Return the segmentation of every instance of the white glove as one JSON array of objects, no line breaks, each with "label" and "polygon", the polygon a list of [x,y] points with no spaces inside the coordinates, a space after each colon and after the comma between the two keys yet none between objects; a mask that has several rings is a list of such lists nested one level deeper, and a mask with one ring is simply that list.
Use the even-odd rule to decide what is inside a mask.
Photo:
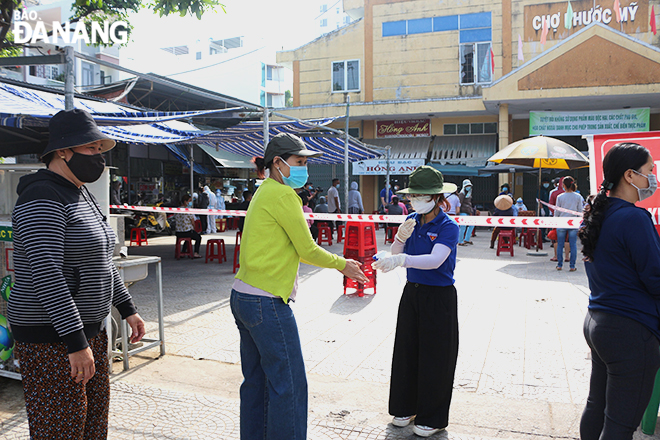
[{"label": "white glove", "polygon": [[411,236],[414,230],[416,223],[415,219],[409,218],[405,222],[399,226],[395,239],[401,243],[405,243],[407,239]]},{"label": "white glove", "polygon": [[381,257],[371,265],[374,269],[384,272],[388,272],[396,268],[404,265],[406,260],[406,254],[395,254],[393,255],[388,253]]}]

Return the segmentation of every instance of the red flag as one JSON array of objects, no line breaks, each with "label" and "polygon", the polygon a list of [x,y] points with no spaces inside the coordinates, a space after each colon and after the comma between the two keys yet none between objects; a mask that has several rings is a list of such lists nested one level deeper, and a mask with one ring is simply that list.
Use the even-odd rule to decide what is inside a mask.
[{"label": "red flag", "polygon": [[494,76],[495,71],[495,67],[494,54],[491,46],[490,50],[491,64],[491,72]]},{"label": "red flag", "polygon": [[550,23],[545,21],[546,20],[545,16],[542,20],[542,29],[540,43],[543,45],[545,45],[547,38]]},{"label": "red flag", "polygon": [[654,35],[658,34],[657,33],[656,23],[656,19],[654,10],[654,6],[652,4],[652,7],[650,17],[650,23],[651,29]]},{"label": "red flag", "polygon": [[616,19],[617,23],[619,23],[623,20],[622,19],[620,8],[620,2],[619,0],[615,0],[614,3],[613,8],[616,14]]}]

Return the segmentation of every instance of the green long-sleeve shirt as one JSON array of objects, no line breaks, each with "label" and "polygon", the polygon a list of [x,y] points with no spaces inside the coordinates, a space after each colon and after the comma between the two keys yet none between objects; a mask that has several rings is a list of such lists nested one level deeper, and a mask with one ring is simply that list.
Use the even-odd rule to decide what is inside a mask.
[{"label": "green long-sleeve shirt", "polygon": [[247,212],[241,244],[240,267],[236,277],[246,283],[280,297],[287,303],[292,291],[297,274],[300,261],[320,267],[342,270],[347,266],[345,259],[329,252],[318,246],[313,239],[303,215],[301,199],[293,189],[270,178],[265,180],[253,197]]}]

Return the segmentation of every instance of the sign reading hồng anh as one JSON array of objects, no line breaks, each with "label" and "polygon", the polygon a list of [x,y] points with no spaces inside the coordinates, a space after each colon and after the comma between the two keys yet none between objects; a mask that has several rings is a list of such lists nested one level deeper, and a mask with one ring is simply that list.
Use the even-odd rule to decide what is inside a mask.
[{"label": "sign reading h\u1ed3ng anh", "polygon": [[[387,161],[384,159],[372,159],[355,162],[353,164],[353,175],[387,175]],[[424,159],[391,159],[389,162],[391,175],[408,175],[418,167],[424,165],[425,161]]]},{"label": "sign reading h\u1ed3ng anh", "polygon": [[626,132],[645,132],[650,130],[650,108],[637,108],[635,109],[628,109],[597,111],[573,112],[530,112],[530,135],[545,135],[549,136],[568,135],[577,136],[595,134],[608,134]]},{"label": "sign reading h\u1ed3ng anh", "polygon": [[406,137],[414,137],[431,136],[430,119],[419,119],[417,120],[385,120],[376,122],[376,137],[379,138]]}]

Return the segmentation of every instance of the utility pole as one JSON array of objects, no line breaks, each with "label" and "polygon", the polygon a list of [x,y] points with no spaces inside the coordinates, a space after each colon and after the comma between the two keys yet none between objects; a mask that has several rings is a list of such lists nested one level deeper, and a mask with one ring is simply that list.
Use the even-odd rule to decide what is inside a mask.
[{"label": "utility pole", "polygon": [[74,107],[74,80],[75,82],[74,73],[74,52],[73,47],[69,46],[64,47],[65,62],[65,110],[72,110]]}]

